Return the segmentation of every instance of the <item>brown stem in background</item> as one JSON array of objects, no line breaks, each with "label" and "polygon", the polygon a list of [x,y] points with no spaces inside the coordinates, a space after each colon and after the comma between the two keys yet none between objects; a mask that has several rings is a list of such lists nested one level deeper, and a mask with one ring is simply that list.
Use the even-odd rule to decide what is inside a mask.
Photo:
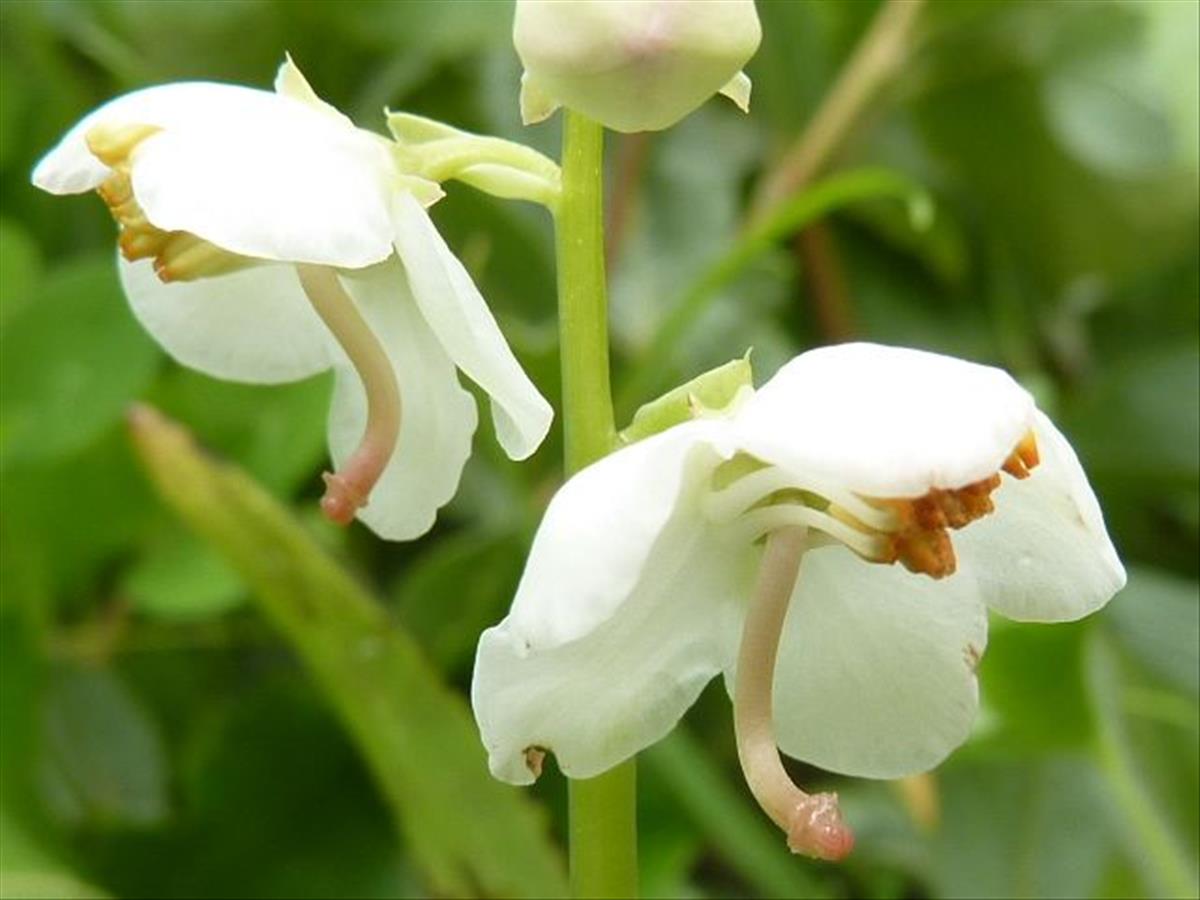
[{"label": "brown stem in background", "polygon": [[800,232],[795,239],[795,248],[801,260],[801,272],[807,288],[818,333],[823,343],[839,343],[851,338],[856,334],[855,317],[834,235],[829,225],[819,222]]},{"label": "brown stem in background", "polygon": [[757,222],[774,206],[803,187],[827,164],[831,155],[853,127],[874,97],[900,67],[906,58],[910,33],[924,0],[889,0],[876,17],[803,133],[760,183],[749,218],[751,224]]},{"label": "brown stem in background", "polygon": [[606,229],[606,270],[611,272],[620,256],[641,185],[649,155],[651,132],[638,132],[619,135],[616,157],[616,170],[611,194],[608,199]]}]

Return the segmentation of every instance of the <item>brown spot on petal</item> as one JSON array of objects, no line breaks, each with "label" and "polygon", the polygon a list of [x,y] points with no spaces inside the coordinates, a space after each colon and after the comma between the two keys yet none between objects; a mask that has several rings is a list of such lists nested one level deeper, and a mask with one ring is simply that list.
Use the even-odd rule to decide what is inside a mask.
[{"label": "brown spot on petal", "polygon": [[546,752],[543,748],[535,746],[530,746],[523,751],[525,764],[532,774],[535,780],[540,777],[542,773]]},{"label": "brown spot on petal", "polygon": [[973,642],[968,642],[964,649],[964,657],[967,665],[972,673],[977,672],[979,664],[981,660],[982,652]]}]

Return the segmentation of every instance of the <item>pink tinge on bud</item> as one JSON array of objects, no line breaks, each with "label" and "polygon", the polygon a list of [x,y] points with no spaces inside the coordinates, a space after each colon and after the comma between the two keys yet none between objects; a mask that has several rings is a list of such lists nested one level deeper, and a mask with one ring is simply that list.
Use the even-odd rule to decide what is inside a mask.
[{"label": "pink tinge on bud", "polygon": [[792,852],[828,861],[841,861],[852,851],[855,841],[853,833],[843,820],[836,793],[820,793],[807,796],[795,806],[788,828],[788,845]]}]

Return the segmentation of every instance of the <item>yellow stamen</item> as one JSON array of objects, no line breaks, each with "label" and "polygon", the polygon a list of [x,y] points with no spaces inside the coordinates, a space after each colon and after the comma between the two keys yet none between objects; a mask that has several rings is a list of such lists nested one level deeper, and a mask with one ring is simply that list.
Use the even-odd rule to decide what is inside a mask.
[{"label": "yellow stamen", "polygon": [[134,194],[130,174],[134,152],[141,143],[162,130],[155,126],[134,123],[118,125],[102,124],[89,129],[84,139],[91,153],[113,171],[96,190],[108,206],[120,229],[118,244],[123,256],[130,261],[153,258],[155,271],[162,282],[185,281],[221,274],[254,264],[254,260],[224,250],[187,232],[163,230],[150,223]]}]

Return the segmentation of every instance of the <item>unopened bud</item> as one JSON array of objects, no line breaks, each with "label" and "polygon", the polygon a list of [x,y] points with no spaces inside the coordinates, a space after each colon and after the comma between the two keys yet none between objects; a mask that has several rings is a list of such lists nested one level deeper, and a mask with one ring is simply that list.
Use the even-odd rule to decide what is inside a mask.
[{"label": "unopened bud", "polygon": [[665,129],[690,113],[716,92],[726,94],[745,111],[749,103],[750,82],[741,69],[758,47],[762,32],[752,0],[517,0],[513,42],[526,69],[522,87],[522,115],[527,124],[544,119],[562,104],[612,129],[627,132]]}]

